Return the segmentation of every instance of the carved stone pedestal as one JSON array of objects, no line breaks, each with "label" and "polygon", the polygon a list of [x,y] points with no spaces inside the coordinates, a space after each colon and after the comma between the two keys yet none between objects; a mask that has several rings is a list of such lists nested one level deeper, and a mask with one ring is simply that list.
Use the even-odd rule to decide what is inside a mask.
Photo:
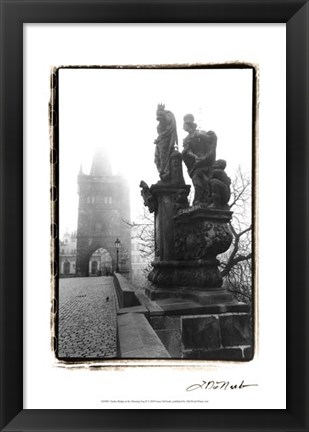
[{"label": "carved stone pedestal", "polygon": [[178,210],[174,215],[172,219],[168,218],[168,227],[165,219],[167,206],[164,198],[161,203],[159,201],[156,233],[156,259],[153,263],[153,269],[149,275],[149,280],[161,290],[166,289],[170,290],[177,287],[177,290],[184,287],[188,290],[196,290],[211,291],[222,286],[222,278],[218,267],[220,263],[216,258],[217,255],[226,251],[232,242],[232,235],[229,225],[232,213],[230,211],[207,208],[203,203],[192,207]]},{"label": "carved stone pedestal", "polygon": [[[203,203],[199,203],[185,209],[180,209],[174,219],[178,228],[176,241],[177,255],[186,257],[201,258],[208,256],[214,256],[225,251],[230,246],[232,239],[232,234],[228,225],[232,216],[232,211],[212,208]],[[182,239],[185,235],[185,241]]]},{"label": "carved stone pedestal", "polygon": [[[250,360],[253,356],[252,344],[251,316],[249,306],[235,300],[232,294],[222,287],[222,278],[218,267],[220,263],[215,256],[228,250],[232,240],[232,234],[229,225],[232,213],[228,210],[214,209],[201,203],[194,206],[176,210],[171,220],[170,202],[166,196],[162,188],[158,201],[156,233],[157,251],[156,260],[153,264],[153,269],[149,275],[149,283],[144,292],[155,306],[155,312],[150,313],[149,321],[171,356],[175,358],[189,358],[209,360]],[[166,219],[168,209],[168,226]]]}]

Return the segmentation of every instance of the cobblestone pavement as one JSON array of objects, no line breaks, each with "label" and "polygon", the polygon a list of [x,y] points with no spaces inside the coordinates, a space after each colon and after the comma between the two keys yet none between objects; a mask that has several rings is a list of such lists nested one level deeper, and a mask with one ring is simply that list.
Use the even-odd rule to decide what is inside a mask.
[{"label": "cobblestone pavement", "polygon": [[58,339],[58,356],[61,358],[107,358],[116,357],[116,301],[112,277],[89,277],[87,278],[71,278],[59,280],[59,316]]}]

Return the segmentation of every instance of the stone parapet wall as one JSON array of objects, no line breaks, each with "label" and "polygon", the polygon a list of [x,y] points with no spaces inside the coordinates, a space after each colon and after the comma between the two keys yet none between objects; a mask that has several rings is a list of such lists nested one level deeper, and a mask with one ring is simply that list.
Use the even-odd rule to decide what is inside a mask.
[{"label": "stone parapet wall", "polygon": [[134,290],[132,286],[125,277],[124,277],[118,273],[114,273],[114,285],[117,297],[118,303],[119,308],[124,308],[136,306],[140,305],[140,303],[137,298],[135,294]]},{"label": "stone parapet wall", "polygon": [[143,314],[135,313],[128,313],[118,316],[117,324],[118,348],[118,355],[122,358],[126,358],[147,359],[151,358],[155,359],[160,358],[170,358],[170,354],[165,347]]}]

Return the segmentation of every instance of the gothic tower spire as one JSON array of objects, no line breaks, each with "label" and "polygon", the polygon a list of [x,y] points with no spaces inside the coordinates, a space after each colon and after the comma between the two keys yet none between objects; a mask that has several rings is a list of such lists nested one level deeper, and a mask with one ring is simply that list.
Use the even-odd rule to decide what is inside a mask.
[{"label": "gothic tower spire", "polygon": [[91,176],[111,176],[112,172],[111,165],[108,153],[105,147],[97,147],[94,154],[91,168],[90,173]]}]

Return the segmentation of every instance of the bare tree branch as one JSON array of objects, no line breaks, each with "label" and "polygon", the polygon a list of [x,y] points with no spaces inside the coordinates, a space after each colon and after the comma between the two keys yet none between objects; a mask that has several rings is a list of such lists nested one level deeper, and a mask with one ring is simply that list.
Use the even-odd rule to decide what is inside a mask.
[{"label": "bare tree branch", "polygon": [[249,253],[249,254],[245,256],[243,255],[239,255],[235,258],[231,260],[230,258],[224,269],[221,273],[222,277],[225,277],[235,265],[243,261],[247,261],[251,259],[252,257],[252,253]]}]

